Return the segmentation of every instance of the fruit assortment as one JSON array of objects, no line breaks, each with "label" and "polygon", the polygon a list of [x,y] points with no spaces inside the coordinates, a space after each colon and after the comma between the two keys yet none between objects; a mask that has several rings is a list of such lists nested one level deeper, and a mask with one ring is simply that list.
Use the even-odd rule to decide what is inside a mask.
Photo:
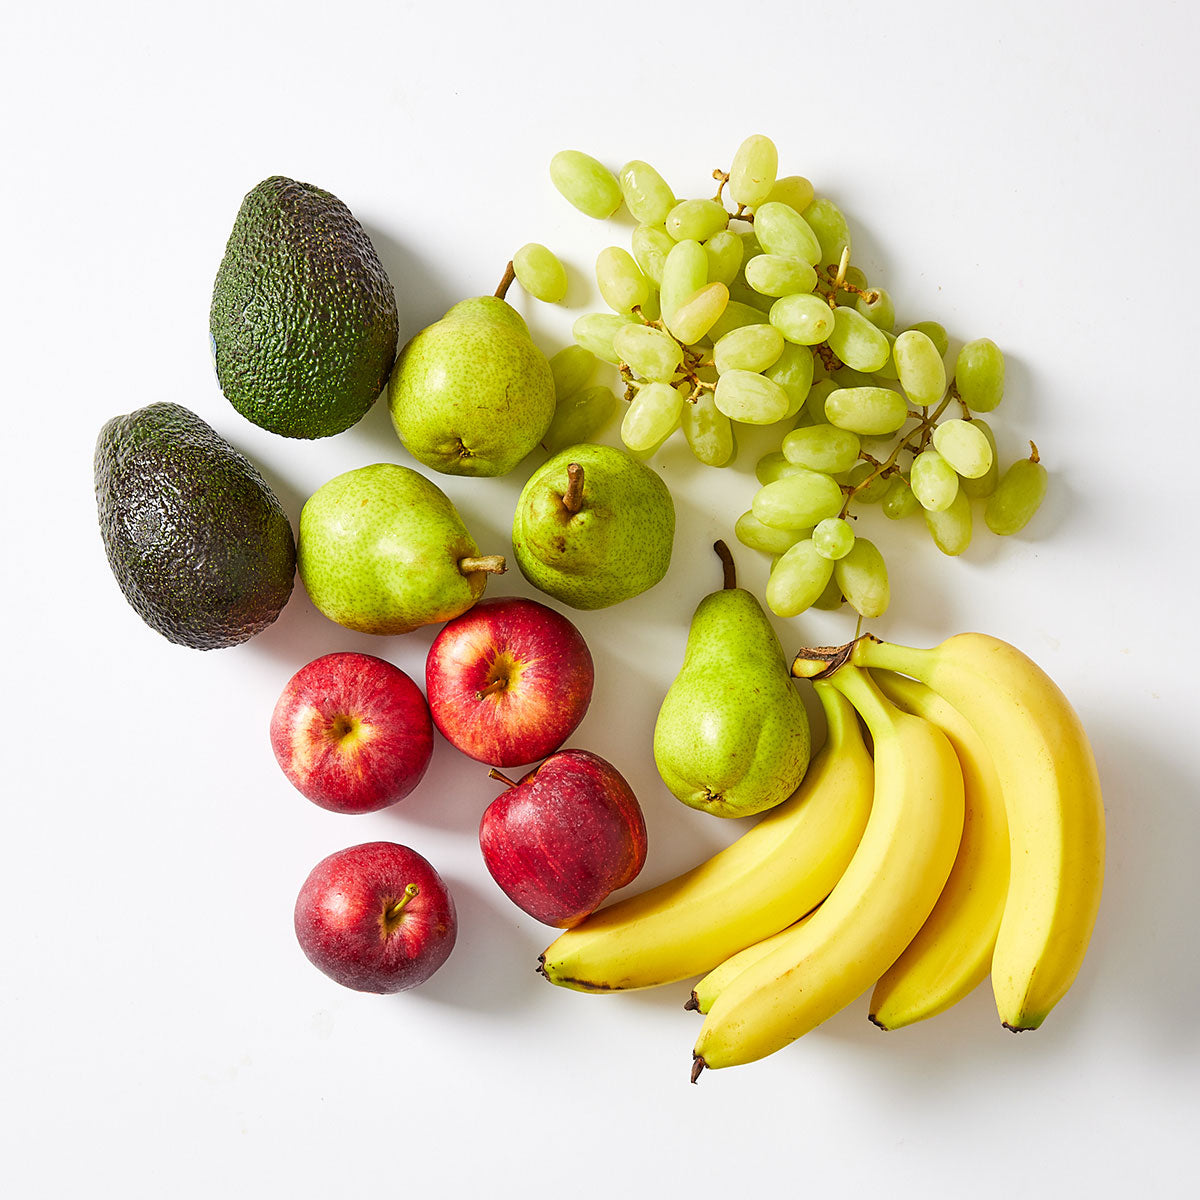
[{"label": "fruit assortment", "polygon": [[[371,812],[403,800],[423,779],[435,728],[504,787],[480,817],[480,855],[500,890],[528,915],[565,931],[541,954],[539,972],[553,985],[598,994],[695,980],[685,1007],[702,1014],[691,1073],[750,1062],[783,1048],[872,988],[869,1019],[889,1030],[938,1014],[990,976],[1001,1022],[1013,1031],[1037,1028],[1076,978],[1094,924],[1103,877],[1104,811],[1091,746],[1065,696],[1020,650],[982,633],[959,634],[923,651],[862,634],[844,646],[802,650],[789,660],[758,598],[738,586],[731,552],[718,541],[723,583],[695,608],[682,667],[661,702],[652,748],[662,782],[682,803],[720,817],[756,817],[742,837],[677,878],[606,904],[646,863],[646,827],[639,801],[615,765],[566,743],[588,710],[595,671],[582,633],[561,611],[529,598],[483,599],[488,576],[506,570],[509,556],[482,552],[448,497],[423,472],[388,462],[366,465],[329,480],[303,504],[297,539],[257,469],[193,415],[175,405],[156,405],[106,423],[96,446],[96,488],[102,535],[116,580],[144,620],[171,640],[202,649],[238,644],[278,618],[297,572],[316,608],[344,628],[390,636],[438,623],[421,688],[404,672],[372,654],[330,653],[300,668],[281,691],[269,728],[282,772],[308,800],[336,812]],[[964,345],[948,371],[946,331],[929,321],[896,332],[893,300],[850,263],[850,229],[840,210],[800,176],[779,177],[776,146],[758,134],[741,145],[712,198],[678,200],[659,172],[638,159],[616,174],[578,150],[553,156],[552,182],[581,212],[605,220],[623,203],[638,222],[630,251],[608,246],[596,259],[597,288],[612,311],[579,317],[573,344],[547,359],[504,296],[513,281],[547,304],[563,299],[566,275],[558,256],[535,242],[517,250],[495,295],[464,299],[396,353],[395,299],[366,233],[331,193],[276,176],[243,202],[214,289],[211,332],[221,388],[242,415],[285,437],[329,437],[356,421],[385,389],[396,435],[423,468],[453,475],[505,475],[541,446],[551,457],[529,474],[513,515],[512,558],[528,582],[558,604],[586,611],[620,603],[661,581],[675,546],[672,494],[644,458],[680,428],[700,463],[720,468],[734,460],[738,425],[777,425],[781,447],[758,463],[759,494],[733,527],[739,542],[775,557],[764,601],[780,617],[848,602],[861,618],[882,615],[890,601],[887,569],[875,543],[856,534],[857,506],[878,502],[890,519],[920,511],[942,552],[960,554],[971,537],[971,499],[987,497],[986,523],[1002,535],[1024,528],[1047,489],[1037,449],[1000,475],[993,431],[979,418],[1003,398],[1004,356],[987,338]],[[295,934],[306,957],[336,982],[365,992],[396,992],[421,984],[448,958],[458,930],[453,900],[434,867],[412,848],[376,841],[339,850],[314,867],[295,904]],[[592,383],[599,357],[625,381],[624,449],[594,442],[620,403],[608,386]],[[825,740],[814,752],[800,688],[811,686],[825,716]]]}]

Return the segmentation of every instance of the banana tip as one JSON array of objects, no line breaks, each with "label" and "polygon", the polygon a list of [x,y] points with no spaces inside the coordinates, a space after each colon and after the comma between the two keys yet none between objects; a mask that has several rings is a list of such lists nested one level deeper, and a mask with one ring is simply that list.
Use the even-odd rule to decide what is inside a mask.
[{"label": "banana tip", "polygon": [[694,1054],[690,1077],[691,1084],[697,1083],[699,1077],[706,1066],[704,1058],[699,1055]]},{"label": "banana tip", "polygon": [[886,1031],[890,1028],[885,1024],[873,1013],[869,1013],[868,1018],[871,1023],[882,1030]]},{"label": "banana tip", "polygon": [[695,992],[693,991],[683,1007],[685,1011],[695,1011],[699,1009],[699,1001]]}]

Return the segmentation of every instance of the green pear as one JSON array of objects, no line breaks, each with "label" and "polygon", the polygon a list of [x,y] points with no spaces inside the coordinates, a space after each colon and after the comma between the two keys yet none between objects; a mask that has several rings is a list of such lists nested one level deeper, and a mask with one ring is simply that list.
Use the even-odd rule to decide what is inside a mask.
[{"label": "green pear", "polygon": [[308,499],[301,512],[297,559],[300,576],[314,605],[328,618],[355,631],[385,635],[406,633],[422,625],[447,621],[470,608],[483,594],[489,573],[503,573],[506,561],[500,556],[482,556],[451,501],[436,485],[414,470],[388,462],[355,469],[329,480]]},{"label": "green pear", "polygon": [[666,485],[653,470],[620,448],[582,442],[555,455],[529,478],[518,500],[513,527],[513,548],[520,569],[532,585],[563,603],[579,609],[598,609],[626,600],[652,587],[666,574],[671,558],[675,524],[674,506]]},{"label": "green pear", "polygon": [[682,668],[665,696],[655,726],[653,746],[657,769],[671,792],[687,805],[723,817],[748,816],[778,805],[795,791],[806,773],[810,755],[810,735],[807,714],[774,629],[754,595],[736,586],[732,557],[723,542],[716,545],[725,567],[724,588],[703,598],[692,617]]},{"label": "green pear", "polygon": [[556,410],[554,383],[548,360],[532,340],[523,318],[500,297],[484,296],[458,302],[438,321],[411,338],[398,358],[389,383],[389,406],[394,429],[409,452],[422,464],[443,474],[495,477],[509,472],[541,441]]}]

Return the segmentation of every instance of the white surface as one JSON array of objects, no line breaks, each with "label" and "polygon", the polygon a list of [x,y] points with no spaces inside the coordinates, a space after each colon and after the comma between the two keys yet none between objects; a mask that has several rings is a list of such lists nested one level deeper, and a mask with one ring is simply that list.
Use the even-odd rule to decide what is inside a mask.
[{"label": "white surface", "polygon": [[[624,1195],[747,1194],[766,1186],[816,1196],[1176,1195],[1192,1168],[1197,1076],[1195,598],[1194,325],[1198,17],[1182,2],[791,6],[780,2],[624,8],[487,4],[37,5],[8,18],[2,54],[6,137],[4,559],[6,781],[0,875],[3,922],[0,1185],[8,1196]],[[1111,825],[1107,889],[1092,949],[1076,986],[1039,1032],[1016,1038],[999,1028],[986,987],[927,1025],[887,1035],[868,1025],[864,1000],[771,1061],[686,1081],[697,1018],[680,1010],[688,986],[610,998],[551,989],[532,970],[551,934],[508,904],[481,866],[474,828],[495,786],[442,741],[422,788],[396,810],[353,820],[319,811],[290,789],[271,757],[265,726],[281,685],[304,661],[337,647],[380,651],[419,678],[432,630],[382,642],[344,632],[314,613],[300,587],[278,624],[243,648],[204,654],[174,647],[140,624],[110,577],[94,522],[90,453],[103,420],[160,399],[189,405],[262,465],[292,514],[326,477],[373,460],[408,462],[380,405],[351,433],[310,445],[272,438],[233,413],[210,374],[206,326],[212,279],[242,194],[267,174],[286,173],[335,191],[369,228],[397,286],[405,335],[463,296],[492,290],[512,249],[537,239],[560,251],[574,272],[567,311],[518,300],[545,350],[565,345],[574,314],[600,305],[589,277],[595,251],[629,235],[576,214],[550,187],[545,166],[555,149],[577,145],[614,165],[648,157],[683,194],[706,194],[743,135],[771,134],[785,171],[805,173],[850,216],[860,265],[892,290],[902,319],[937,318],[959,339],[990,335],[1009,353],[1010,392],[994,423],[1008,456],[1034,437],[1054,475],[1052,494],[1028,534],[1003,543],[982,533],[963,561],[941,560],[919,529],[884,531],[893,561],[893,608],[875,631],[925,645],[966,627],[1005,636],[1037,658],[1073,698],[1096,744]],[[652,839],[643,885],[690,865],[735,831],[674,802],[654,773],[649,739],[658,703],[677,668],[692,606],[719,578],[708,545],[749,502],[759,437],[728,473],[696,468],[676,442],[654,460],[678,498],[676,562],[660,588],[619,608],[577,617],[597,659],[598,692],[575,741],[615,760],[642,796]],[[461,909],[461,940],[445,969],[420,991],[385,999],[343,992],[304,961],[290,930],[293,897],[311,865],[337,847],[382,836],[418,847],[447,877]],[[487,549],[506,550],[508,513],[536,457],[499,482],[439,478]],[[849,617],[820,614],[777,624],[787,648],[849,637]],[[738,546],[744,580],[760,587],[764,565]],[[513,571],[490,594],[527,591]]]}]

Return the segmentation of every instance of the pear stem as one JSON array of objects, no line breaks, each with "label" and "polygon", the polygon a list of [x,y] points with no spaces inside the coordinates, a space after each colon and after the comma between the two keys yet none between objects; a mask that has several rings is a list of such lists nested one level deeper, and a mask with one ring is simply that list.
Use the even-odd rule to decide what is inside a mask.
[{"label": "pear stem", "polygon": [[726,543],[722,540],[717,540],[713,547],[721,561],[723,573],[723,590],[732,590],[737,587],[736,576],[736,566],[731,553]]},{"label": "pear stem", "polygon": [[507,570],[505,556],[495,555],[485,556],[467,556],[458,560],[458,570],[465,575],[480,572],[495,574],[503,574]]},{"label": "pear stem", "polygon": [[417,884],[413,883],[409,883],[405,888],[402,896],[388,911],[386,915],[389,921],[394,921],[401,913],[410,901],[419,894],[419,888]]},{"label": "pear stem", "polygon": [[504,783],[507,787],[512,788],[517,786],[517,782],[509,778],[498,770],[493,768],[489,772],[489,777]]},{"label": "pear stem", "polygon": [[475,693],[476,700],[482,700],[487,696],[495,693],[504,689],[507,685],[506,681],[501,678],[497,678]]},{"label": "pear stem", "polygon": [[512,259],[507,264],[502,278],[494,294],[497,299],[504,299],[510,286],[515,279],[515,269]]},{"label": "pear stem", "polygon": [[572,463],[567,466],[568,486],[562,497],[563,506],[568,513],[575,514],[581,508],[583,500],[584,470],[580,464]]}]

